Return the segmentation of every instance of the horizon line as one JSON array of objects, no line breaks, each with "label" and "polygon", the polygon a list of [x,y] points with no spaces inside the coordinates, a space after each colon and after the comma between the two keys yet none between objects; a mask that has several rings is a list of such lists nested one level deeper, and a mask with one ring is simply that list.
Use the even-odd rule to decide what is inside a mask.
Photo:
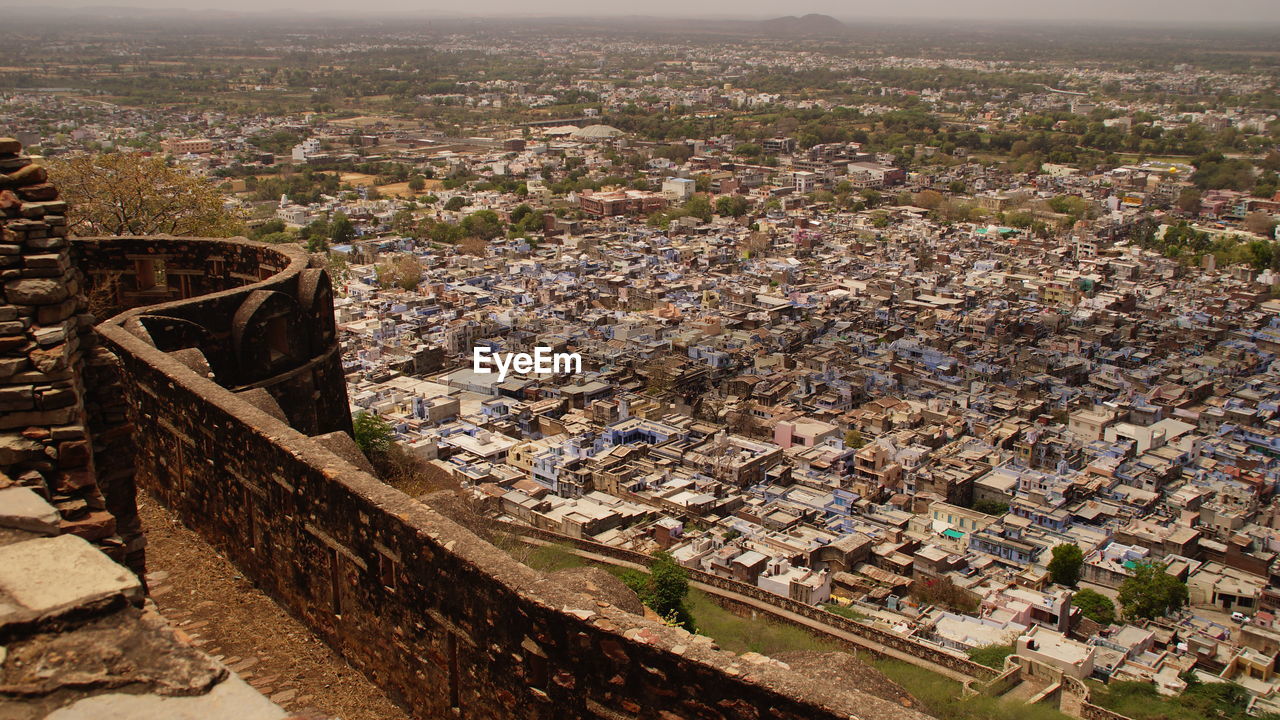
[{"label": "horizon line", "polygon": [[465,14],[422,8],[367,7],[362,9],[305,7],[229,8],[222,6],[176,7],[156,7],[145,4],[117,3],[73,6],[45,5],[35,8],[28,3],[0,2],[0,9],[31,15],[66,14],[99,14],[112,11],[147,12],[158,17],[189,14],[212,14],[227,17],[261,18],[285,15],[310,19],[365,19],[370,20],[408,18],[424,20],[517,22],[524,20],[549,21],[611,21],[623,19],[639,20],[759,23],[782,19],[815,16],[829,17],[856,30],[856,23],[914,24],[957,23],[968,25],[1091,27],[1099,26],[1132,29],[1192,28],[1199,27],[1256,29],[1269,26],[1280,26],[1280,15],[1274,18],[1243,17],[1196,19],[1164,17],[1155,22],[1137,17],[1108,18],[1104,17],[1035,17],[1000,15],[907,15],[875,14],[843,15],[819,12],[800,12],[784,15],[761,13],[637,13],[633,12],[551,13],[492,11],[473,11]]}]

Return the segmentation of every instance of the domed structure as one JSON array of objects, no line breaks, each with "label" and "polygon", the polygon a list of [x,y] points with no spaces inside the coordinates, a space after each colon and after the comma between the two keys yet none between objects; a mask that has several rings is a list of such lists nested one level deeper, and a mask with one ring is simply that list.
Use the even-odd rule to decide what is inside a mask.
[{"label": "domed structure", "polygon": [[624,134],[623,131],[609,125],[597,124],[584,127],[570,134],[570,138],[573,140],[589,142],[606,142]]}]

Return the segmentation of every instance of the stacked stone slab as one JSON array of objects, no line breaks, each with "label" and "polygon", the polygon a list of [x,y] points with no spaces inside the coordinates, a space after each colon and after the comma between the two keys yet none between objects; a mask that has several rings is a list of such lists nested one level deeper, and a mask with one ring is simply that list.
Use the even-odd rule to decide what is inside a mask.
[{"label": "stacked stone slab", "polygon": [[[92,330],[94,319],[87,311],[80,274],[72,263],[67,241],[66,204],[48,181],[46,169],[22,154],[20,143],[10,138],[0,138],[0,281],[4,302],[0,307],[0,474],[0,484],[29,487],[52,503],[60,515],[60,530],[94,543],[118,561],[140,558],[142,542],[133,505],[131,476],[114,499],[104,494],[95,466],[95,450],[90,428],[110,423],[106,405],[95,402],[93,413],[87,410],[84,377],[87,364],[109,382],[94,395],[109,391],[113,356],[98,345]],[[119,517],[108,510],[110,504],[123,508]]]}]

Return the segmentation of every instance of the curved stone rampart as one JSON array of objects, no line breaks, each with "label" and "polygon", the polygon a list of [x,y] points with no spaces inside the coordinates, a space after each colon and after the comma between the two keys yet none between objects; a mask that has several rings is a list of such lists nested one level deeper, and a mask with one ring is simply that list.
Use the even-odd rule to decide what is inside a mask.
[{"label": "curved stone rampart", "polygon": [[[257,282],[126,311],[97,326],[97,332],[120,360],[122,385],[136,426],[138,479],[269,594],[420,717],[758,720],[920,719],[919,712],[859,691],[816,682],[764,657],[720,652],[706,639],[622,611],[605,602],[561,588],[458,525],[362,471],[235,391],[246,384],[226,381],[241,356],[225,357],[279,329],[267,322],[236,328],[263,305],[261,291],[293,296],[306,319],[307,270],[290,249],[288,263]],[[145,239],[80,242],[81,255],[90,273],[114,241],[145,249]],[[155,242],[174,250],[183,243],[200,252],[244,242],[160,239]],[[192,347],[205,353],[214,378],[193,370]],[[185,339],[186,348],[172,347],[156,336]],[[325,304],[312,293],[312,315]],[[345,409],[345,390],[334,390]],[[198,323],[208,336],[182,322]]]},{"label": "curved stone rampart", "polygon": [[332,305],[333,291],[324,269],[312,266],[310,256],[296,246],[216,239],[111,237],[72,239],[73,257],[87,279],[89,301],[100,308],[128,309],[128,329],[163,352],[198,349],[217,383],[233,391],[265,388],[284,411],[291,425],[309,435],[351,429]]}]

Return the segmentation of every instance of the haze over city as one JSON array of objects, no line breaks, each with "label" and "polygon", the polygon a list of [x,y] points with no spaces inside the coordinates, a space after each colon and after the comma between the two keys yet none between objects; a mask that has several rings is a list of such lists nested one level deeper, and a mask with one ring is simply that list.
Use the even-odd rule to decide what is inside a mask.
[{"label": "haze over city", "polygon": [[1280,5],[1270,0],[1225,0],[1209,3],[1186,0],[1085,0],[1069,3],[1002,0],[902,0],[892,3],[818,1],[799,6],[780,5],[773,0],[700,0],[696,2],[657,0],[640,5],[582,0],[557,0],[533,4],[511,0],[485,0],[464,4],[402,0],[374,0],[357,8],[342,0],[228,0],[213,5],[204,0],[125,0],[95,7],[80,0],[46,0],[43,7],[94,10],[111,7],[258,13],[286,11],[311,15],[398,14],[437,17],[545,17],[568,16],[591,17],[676,17],[762,19],[783,15],[826,14],[848,22],[866,19],[938,20],[951,19],[1014,21],[1061,21],[1093,24],[1124,23],[1181,24],[1185,23],[1240,24],[1280,22]]},{"label": "haze over city", "polygon": [[121,0],[0,3],[0,717],[15,720],[206,718],[210,720],[1280,720],[1280,11],[1274,0],[850,3],[482,1]]}]

